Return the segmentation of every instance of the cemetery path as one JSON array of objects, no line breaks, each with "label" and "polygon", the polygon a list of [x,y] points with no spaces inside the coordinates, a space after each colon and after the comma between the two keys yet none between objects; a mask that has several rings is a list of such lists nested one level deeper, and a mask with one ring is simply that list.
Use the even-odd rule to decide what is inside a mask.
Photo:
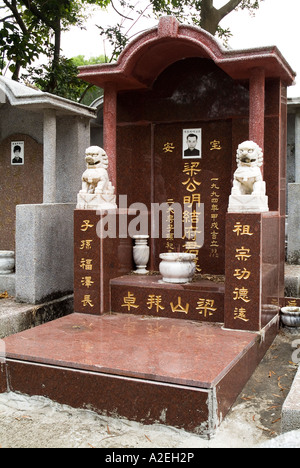
[{"label": "cemetery path", "polygon": [[209,441],[184,431],[159,425],[148,426],[118,418],[100,416],[90,411],[73,409],[41,397],[30,397],[12,393],[0,395],[0,447],[5,448],[222,448],[243,448],[254,447],[272,439],[281,434],[281,408],[293,381],[298,366],[292,362],[292,342],[300,338],[300,331],[297,335],[282,328],[276,339],[218,430],[215,438]]}]

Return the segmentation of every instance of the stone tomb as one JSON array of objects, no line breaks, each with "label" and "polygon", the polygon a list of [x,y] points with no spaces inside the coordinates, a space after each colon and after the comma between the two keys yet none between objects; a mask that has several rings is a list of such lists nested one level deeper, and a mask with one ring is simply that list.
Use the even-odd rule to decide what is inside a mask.
[{"label": "stone tomb", "polygon": [[[142,34],[126,48],[116,64],[104,64],[81,69],[81,78],[104,88],[104,146],[109,159],[109,177],[116,191],[118,208],[111,211],[117,220],[116,236],[98,237],[99,222],[107,217],[106,211],[75,209],[75,287],[74,314],[6,339],[6,362],[1,365],[0,391],[10,390],[43,395],[77,407],[91,407],[106,414],[118,414],[147,424],[157,422],[182,428],[211,437],[276,336],[284,284],[285,150],[281,143],[286,137],[286,87],[293,82],[294,74],[277,49],[272,47],[243,51],[226,51],[204,30],[178,24],[174,18],[161,18],[159,26]],[[227,212],[236,168],[236,152],[239,144],[248,140],[257,143],[265,157],[260,171],[267,188],[268,212]],[[197,273],[193,282],[181,285],[162,283],[159,274],[159,253],[168,252],[190,252],[196,255]],[[137,202],[145,215],[142,227],[150,237],[149,276],[133,275],[132,241],[127,229],[136,215]],[[167,235],[158,234],[152,215],[154,205],[161,206],[160,221],[169,220]],[[176,203],[182,207],[183,234],[176,237],[173,208]],[[191,236],[199,228],[199,235]]]}]

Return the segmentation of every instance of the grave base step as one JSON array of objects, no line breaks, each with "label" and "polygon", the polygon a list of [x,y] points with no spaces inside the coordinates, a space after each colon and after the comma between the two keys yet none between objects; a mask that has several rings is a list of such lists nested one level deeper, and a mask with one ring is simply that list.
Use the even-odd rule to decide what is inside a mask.
[{"label": "grave base step", "polygon": [[146,424],[159,423],[185,429],[205,437],[211,437],[253,372],[277,334],[278,322],[274,320],[264,331],[264,340],[256,333],[232,331],[223,329],[221,325],[174,319],[117,314],[98,316],[75,313],[54,321],[9,337],[4,340],[6,351],[6,361],[1,363],[0,392],[12,391],[30,395],[40,395],[77,408],[87,408],[106,415],[120,416]]}]

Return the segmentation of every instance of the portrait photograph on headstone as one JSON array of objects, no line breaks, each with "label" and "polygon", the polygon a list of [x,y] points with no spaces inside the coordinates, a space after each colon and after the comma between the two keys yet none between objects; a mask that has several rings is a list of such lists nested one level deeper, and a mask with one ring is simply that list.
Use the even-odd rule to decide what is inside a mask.
[{"label": "portrait photograph on headstone", "polygon": [[183,159],[202,159],[202,128],[195,128],[193,129],[183,129]]},{"label": "portrait photograph on headstone", "polygon": [[17,142],[12,142],[11,145],[11,164],[14,165],[24,165],[24,141],[19,141]]}]

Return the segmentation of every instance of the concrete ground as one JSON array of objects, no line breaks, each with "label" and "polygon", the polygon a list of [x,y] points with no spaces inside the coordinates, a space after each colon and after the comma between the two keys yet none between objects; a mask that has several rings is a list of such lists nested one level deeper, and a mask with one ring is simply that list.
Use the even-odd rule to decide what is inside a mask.
[{"label": "concrete ground", "polygon": [[115,417],[115,418],[98,415],[90,411],[73,409],[56,403],[41,397],[30,397],[12,393],[0,395],[0,447],[5,448],[151,448],[246,448],[261,446],[300,447],[300,431],[281,436],[281,408],[288,394],[298,367],[293,361],[293,342],[300,339],[300,331],[292,332],[287,329],[282,329],[263,360],[256,370],[217,432],[215,438],[209,441],[184,431],[159,425],[147,426]]}]

